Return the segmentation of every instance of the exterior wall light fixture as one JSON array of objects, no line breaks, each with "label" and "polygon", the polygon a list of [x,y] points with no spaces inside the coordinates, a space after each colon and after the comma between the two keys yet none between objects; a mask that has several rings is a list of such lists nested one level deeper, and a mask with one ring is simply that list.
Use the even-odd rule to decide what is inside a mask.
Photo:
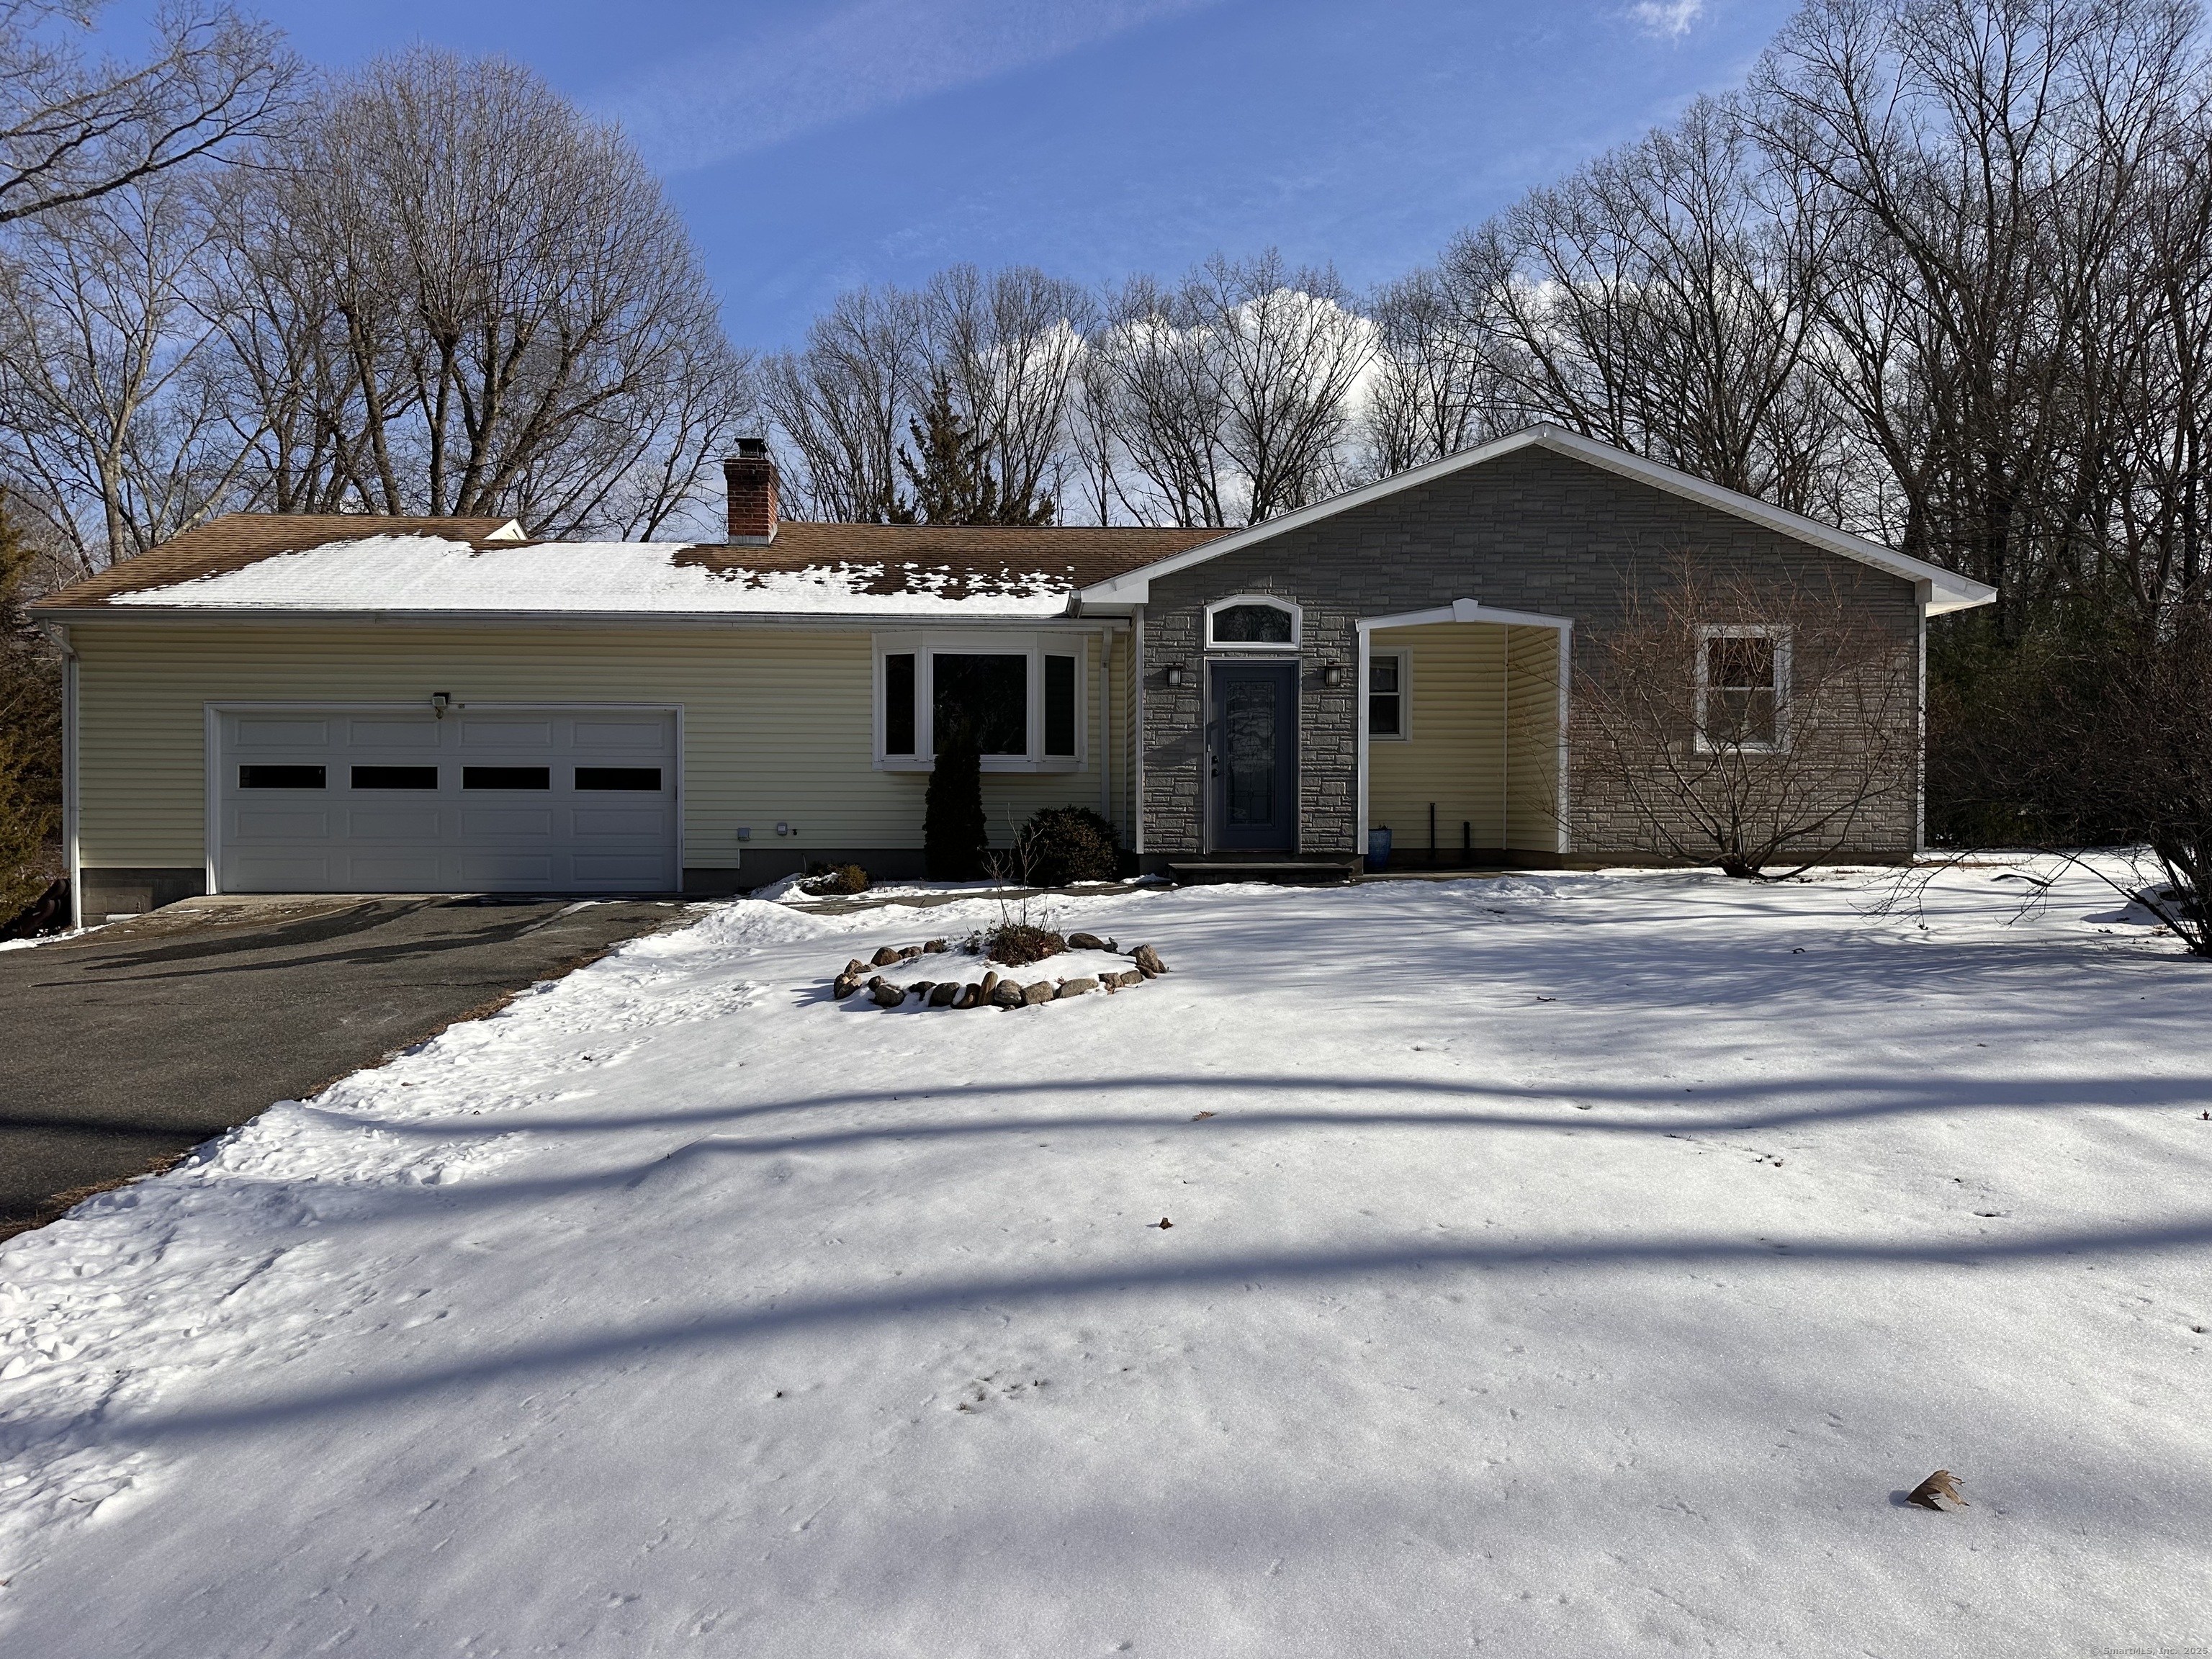
[{"label": "exterior wall light fixture", "polygon": [[1183,682],[1183,672],[1180,665],[1171,665],[1165,669],[1164,678],[1166,684],[1171,687],[1180,687]]},{"label": "exterior wall light fixture", "polygon": [[1322,677],[1323,685],[1332,690],[1340,688],[1345,681],[1345,671],[1341,665],[1331,664],[1324,668]]}]

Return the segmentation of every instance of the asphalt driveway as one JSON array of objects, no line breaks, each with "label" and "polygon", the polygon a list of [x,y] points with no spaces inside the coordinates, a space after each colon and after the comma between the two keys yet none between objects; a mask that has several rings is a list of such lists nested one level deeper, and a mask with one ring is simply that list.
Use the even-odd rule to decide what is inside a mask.
[{"label": "asphalt driveway", "polygon": [[156,1168],[282,1099],[299,1097],[463,1018],[495,1008],[508,994],[580,965],[625,939],[678,921],[686,907],[674,901],[313,898],[192,900],[75,939],[0,954],[0,998],[9,1042],[0,1059],[0,1238],[51,1220],[88,1192]]}]

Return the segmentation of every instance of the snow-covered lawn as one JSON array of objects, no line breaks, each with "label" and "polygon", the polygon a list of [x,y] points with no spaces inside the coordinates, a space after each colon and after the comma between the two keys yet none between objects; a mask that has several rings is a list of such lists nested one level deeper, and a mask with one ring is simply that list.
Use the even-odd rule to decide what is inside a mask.
[{"label": "snow-covered lawn", "polygon": [[[825,996],[846,958],[982,922],[989,902],[829,917],[743,902],[646,941],[307,1103],[283,1105],[175,1174],[94,1201],[0,1258],[0,1652],[33,1656],[428,1655],[1085,1656],[2063,1654],[2212,1649],[2212,1055],[2204,1036],[2212,966],[2185,959],[2077,875],[2039,918],[2006,926],[2019,888],[1976,868],[1939,883],[1927,921],[1863,915],[1865,875],[1759,889],[1694,873],[1126,894],[1069,901],[1061,922],[1158,946],[1173,972],[1138,988],[1018,1012],[884,1011]],[[1955,1472],[1972,1507],[1939,1516],[1897,1501],[1938,1466]]]}]

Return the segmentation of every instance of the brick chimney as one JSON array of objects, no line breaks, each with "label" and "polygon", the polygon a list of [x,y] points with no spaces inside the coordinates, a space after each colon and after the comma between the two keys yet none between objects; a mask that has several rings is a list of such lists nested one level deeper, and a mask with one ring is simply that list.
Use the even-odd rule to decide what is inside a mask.
[{"label": "brick chimney", "polygon": [[727,541],[730,544],[766,546],[775,540],[778,525],[778,495],[777,471],[764,437],[752,436],[738,439],[735,454],[724,460],[727,504]]}]

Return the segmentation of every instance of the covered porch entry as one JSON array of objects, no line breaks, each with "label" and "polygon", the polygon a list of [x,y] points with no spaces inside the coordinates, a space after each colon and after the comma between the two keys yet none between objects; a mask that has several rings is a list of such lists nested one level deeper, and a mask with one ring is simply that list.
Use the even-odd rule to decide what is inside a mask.
[{"label": "covered porch entry", "polygon": [[1565,618],[1492,608],[1463,598],[1448,606],[1359,621],[1359,846],[1364,852],[1374,828],[1391,830],[1393,871],[1553,861],[1567,851],[1565,754],[1571,623]]}]

